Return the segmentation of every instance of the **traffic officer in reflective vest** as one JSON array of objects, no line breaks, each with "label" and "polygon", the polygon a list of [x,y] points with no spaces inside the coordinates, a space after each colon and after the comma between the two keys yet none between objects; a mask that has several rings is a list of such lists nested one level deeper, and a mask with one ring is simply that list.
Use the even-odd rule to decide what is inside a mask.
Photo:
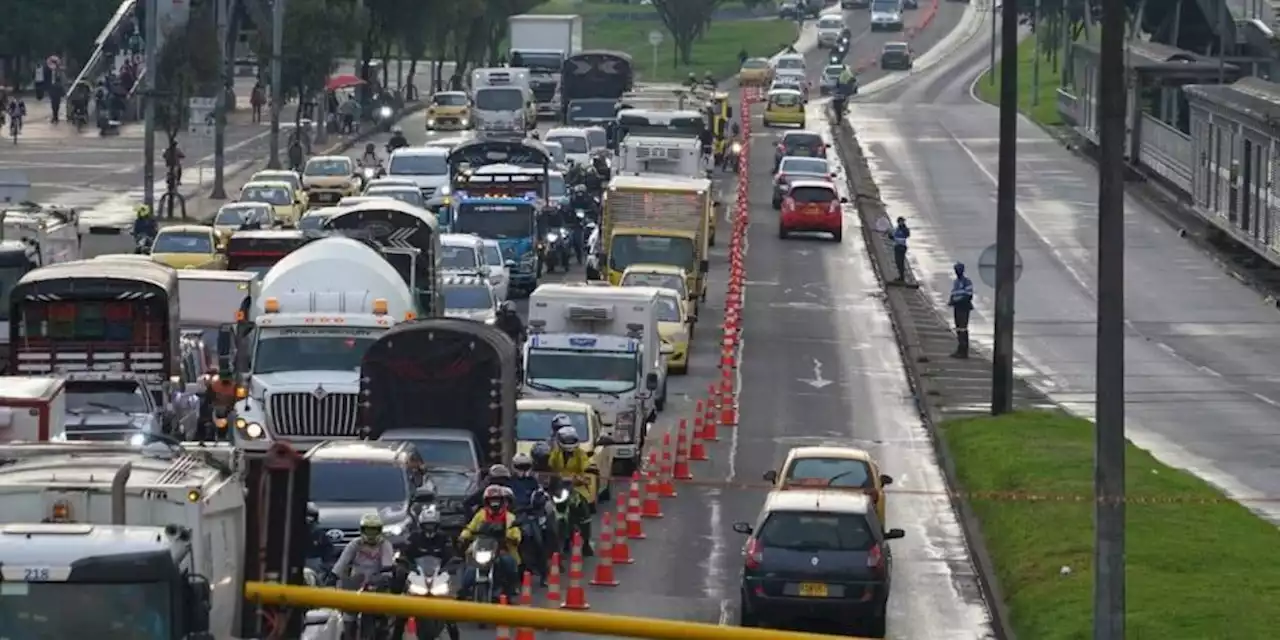
[{"label": "traffic officer in reflective vest", "polygon": [[910,231],[905,222],[905,218],[898,216],[896,225],[889,233],[891,239],[893,243],[894,259],[897,275],[896,282],[901,283],[905,282],[906,276],[906,261],[908,240],[910,237]]},{"label": "traffic officer in reflective vest", "polygon": [[965,274],[965,264],[957,262],[954,266],[955,277],[951,289],[948,304],[953,308],[953,315],[957,336],[957,347],[952,357],[964,359],[968,357],[969,349],[969,332],[968,328],[970,315],[973,308],[973,283]]}]

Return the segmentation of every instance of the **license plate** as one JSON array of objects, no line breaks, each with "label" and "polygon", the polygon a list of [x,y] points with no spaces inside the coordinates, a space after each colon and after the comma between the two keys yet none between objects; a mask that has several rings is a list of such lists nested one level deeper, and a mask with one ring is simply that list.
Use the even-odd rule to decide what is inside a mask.
[{"label": "license plate", "polygon": [[823,583],[801,583],[799,589],[800,596],[805,597],[827,597],[828,593],[828,586]]}]

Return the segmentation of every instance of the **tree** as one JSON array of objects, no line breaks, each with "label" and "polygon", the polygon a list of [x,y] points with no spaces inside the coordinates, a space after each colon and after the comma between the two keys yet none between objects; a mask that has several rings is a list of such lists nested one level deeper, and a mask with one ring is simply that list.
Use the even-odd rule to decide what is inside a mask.
[{"label": "tree", "polygon": [[0,60],[3,64],[3,77],[13,85],[30,80],[31,70],[37,62],[50,55],[62,56],[65,63],[74,67],[84,64],[92,52],[95,40],[118,6],[118,0],[53,0],[46,2],[31,2],[23,0],[0,0],[0,15],[5,16],[0,22]]},{"label": "tree", "polygon": [[[280,89],[284,100],[305,99],[323,91],[327,80],[337,67],[338,58],[353,47],[364,29],[365,15],[354,5],[331,0],[291,0],[286,4],[282,46]],[[258,59],[269,65],[273,59],[269,33],[267,38],[260,38],[254,43]],[[300,109],[294,119],[299,123],[302,115]]]},{"label": "tree", "polygon": [[661,20],[673,37],[673,44],[677,54],[673,60],[673,65],[688,65],[692,63],[692,44],[704,34],[713,14],[723,0],[653,0],[653,5],[657,11]]},{"label": "tree", "polygon": [[185,25],[167,37],[155,69],[146,69],[145,73],[155,73],[156,92],[153,98],[156,102],[156,121],[158,126],[168,137],[169,146],[175,145],[178,135],[187,128],[189,100],[194,97],[215,95],[222,86],[218,35],[212,10],[202,10],[192,14]]}]

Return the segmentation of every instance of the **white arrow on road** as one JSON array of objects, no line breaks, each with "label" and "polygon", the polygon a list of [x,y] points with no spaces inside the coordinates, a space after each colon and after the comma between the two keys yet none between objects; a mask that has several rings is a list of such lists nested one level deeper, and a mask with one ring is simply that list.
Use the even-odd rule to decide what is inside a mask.
[{"label": "white arrow on road", "polygon": [[807,384],[816,389],[821,389],[834,383],[831,381],[823,378],[822,371],[823,365],[816,357],[813,361],[813,379],[798,379],[803,383]]}]

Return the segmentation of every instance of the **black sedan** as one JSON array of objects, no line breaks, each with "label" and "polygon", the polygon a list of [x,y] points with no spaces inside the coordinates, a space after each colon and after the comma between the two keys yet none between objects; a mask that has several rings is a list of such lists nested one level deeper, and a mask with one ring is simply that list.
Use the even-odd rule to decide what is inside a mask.
[{"label": "black sedan", "polygon": [[749,536],[745,549],[741,593],[740,626],[758,627],[799,622],[818,621],[849,628],[854,635],[881,637],[885,635],[892,569],[892,557],[888,541],[904,537],[902,529],[883,530],[869,496],[858,493],[791,489],[772,492],[766,502],[757,526],[736,522],[734,530]]}]

